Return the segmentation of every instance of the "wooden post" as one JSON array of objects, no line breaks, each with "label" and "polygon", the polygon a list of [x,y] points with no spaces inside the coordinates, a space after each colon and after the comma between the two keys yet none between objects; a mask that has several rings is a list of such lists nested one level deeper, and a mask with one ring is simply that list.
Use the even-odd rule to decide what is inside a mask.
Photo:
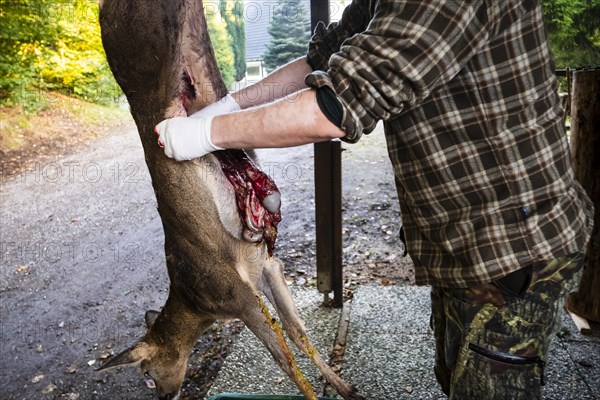
[{"label": "wooden post", "polygon": [[570,296],[567,301],[567,309],[589,320],[600,322],[600,68],[573,71],[572,85],[573,89],[571,107],[571,147],[575,177],[581,183],[595,205],[594,227],[591,239],[587,249],[583,275],[579,291]]},{"label": "wooden post", "polygon": [[[317,289],[326,295],[333,291],[333,306],[338,307],[343,307],[342,254],[342,229],[341,206],[341,143],[336,140],[314,144],[315,189],[316,238],[317,246]],[[329,1],[317,0],[311,0],[311,25],[313,32],[319,20],[327,24],[329,20]]]}]

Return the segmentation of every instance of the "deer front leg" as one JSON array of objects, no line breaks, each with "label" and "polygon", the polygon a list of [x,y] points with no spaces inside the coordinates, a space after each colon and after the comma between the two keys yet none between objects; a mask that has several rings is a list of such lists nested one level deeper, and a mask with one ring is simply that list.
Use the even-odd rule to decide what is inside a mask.
[{"label": "deer front leg", "polygon": [[318,399],[311,384],[307,381],[302,372],[297,365],[294,357],[284,338],[282,329],[276,319],[272,317],[266,305],[259,295],[255,293],[255,300],[245,311],[242,315],[241,319],[246,325],[261,341],[267,348],[283,371],[292,379],[306,398],[310,400],[318,400]]},{"label": "deer front leg", "polygon": [[272,259],[264,266],[261,282],[261,288],[269,300],[275,307],[284,327],[290,338],[302,352],[309,356],[328,382],[331,383],[342,397],[347,400],[359,400],[364,398],[357,393],[356,389],[339,377],[325,361],[319,352],[309,340],[304,325],[296,307],[284,277],[283,266],[280,260]]}]

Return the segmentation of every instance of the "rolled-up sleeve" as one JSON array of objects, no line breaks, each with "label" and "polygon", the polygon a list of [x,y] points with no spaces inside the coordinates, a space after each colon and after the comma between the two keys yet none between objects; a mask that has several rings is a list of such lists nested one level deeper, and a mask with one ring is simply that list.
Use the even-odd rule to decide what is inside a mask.
[{"label": "rolled-up sleeve", "polygon": [[339,51],[342,44],[345,40],[356,34],[364,31],[370,22],[370,1],[359,0],[353,2],[345,8],[341,19],[337,22],[330,23],[327,27],[321,21],[317,24],[314,34],[310,41],[307,56],[309,62],[314,70],[327,71],[329,67],[329,59],[334,53]]},{"label": "rolled-up sleeve", "polygon": [[309,46],[308,58],[315,71],[307,76],[305,81],[308,86],[316,88],[327,86],[334,91],[342,105],[343,113],[341,127],[346,133],[345,141],[357,142],[362,134],[371,132],[379,120],[386,120],[420,104],[439,86],[451,80],[471,57],[483,46],[490,33],[492,9],[484,0],[468,2],[450,1],[402,1],[382,0],[378,1],[354,1],[345,11],[339,23],[317,28]]}]

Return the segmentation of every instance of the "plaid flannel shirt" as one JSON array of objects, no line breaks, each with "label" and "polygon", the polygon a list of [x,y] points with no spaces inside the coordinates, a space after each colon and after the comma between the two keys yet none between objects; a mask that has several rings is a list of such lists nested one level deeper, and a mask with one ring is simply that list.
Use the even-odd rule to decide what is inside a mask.
[{"label": "plaid flannel shirt", "polygon": [[363,133],[371,132],[379,119],[384,121],[389,154],[394,167],[407,248],[415,264],[417,284],[463,287],[487,283],[531,263],[548,260],[584,249],[591,233],[593,206],[582,188],[574,179],[551,56],[548,49],[539,0],[483,0],[461,1],[424,0],[355,0],[347,7],[339,23],[318,26],[309,46],[308,58],[315,71],[306,77],[306,84],[316,88],[327,86],[334,91],[343,108],[341,127],[346,133],[345,141],[356,142]]}]

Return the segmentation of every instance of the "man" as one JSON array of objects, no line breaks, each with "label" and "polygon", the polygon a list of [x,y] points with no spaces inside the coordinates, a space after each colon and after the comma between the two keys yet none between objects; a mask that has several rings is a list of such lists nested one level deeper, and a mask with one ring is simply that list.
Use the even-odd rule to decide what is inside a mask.
[{"label": "man", "polygon": [[[394,168],[407,247],[414,262],[417,284],[432,286],[432,323],[436,340],[436,377],[451,399],[540,399],[549,342],[558,328],[560,311],[566,295],[578,286],[584,249],[591,232],[593,206],[573,176],[555,79],[543,25],[540,1],[522,0],[425,1],[355,0],[347,7],[339,23],[318,26],[309,46],[308,56],[288,64],[250,88],[236,92],[190,118],[174,118],[158,124],[159,141],[168,156],[187,160],[221,148],[286,147],[335,138],[353,142],[373,130],[378,120],[384,120],[388,150]],[[288,98],[282,90],[292,83],[302,88]]]}]

